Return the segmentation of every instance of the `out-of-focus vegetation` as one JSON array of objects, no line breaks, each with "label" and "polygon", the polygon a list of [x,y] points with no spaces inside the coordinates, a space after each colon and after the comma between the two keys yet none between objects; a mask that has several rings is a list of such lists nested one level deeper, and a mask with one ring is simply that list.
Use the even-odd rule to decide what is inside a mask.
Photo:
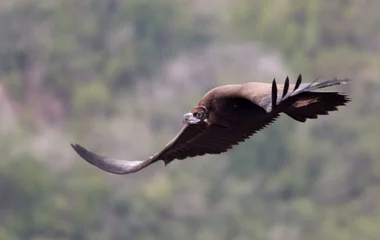
[{"label": "out-of-focus vegetation", "polygon": [[[180,0],[3,0],[0,7],[0,239],[46,240],[51,239],[99,240],[200,239],[268,239],[272,240],[327,239],[380,239],[380,127],[380,14],[380,2],[376,0],[360,1],[335,0],[325,1],[273,0],[184,1]],[[300,125],[285,117],[229,153],[174,162],[166,167],[159,163],[139,173],[126,176],[110,175],[82,161],[70,148],[70,142],[78,142],[100,153],[120,158],[143,159],[164,146],[181,127],[181,116],[209,89],[220,84],[254,81],[270,81],[275,76],[281,82],[287,74],[293,78],[300,72],[308,82],[316,78],[347,77],[354,79],[351,85],[338,87],[352,96],[353,101],[339,112]]]}]

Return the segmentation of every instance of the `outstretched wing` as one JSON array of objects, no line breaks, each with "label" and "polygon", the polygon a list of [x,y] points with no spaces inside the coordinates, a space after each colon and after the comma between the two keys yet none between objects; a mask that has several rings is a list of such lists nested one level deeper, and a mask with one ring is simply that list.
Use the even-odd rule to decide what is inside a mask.
[{"label": "outstretched wing", "polygon": [[165,148],[148,159],[141,161],[133,161],[116,159],[105,156],[101,156],[94,153],[77,144],[71,144],[75,151],[85,160],[91,164],[105,171],[116,174],[127,174],[136,172],[159,160],[163,160],[166,165],[176,159],[184,159],[189,157],[200,156],[207,154],[217,154],[228,151],[235,145],[246,140],[252,135],[274,121],[278,115],[273,115],[265,113],[252,122],[245,121],[232,123],[228,127],[216,124],[209,125],[205,124],[185,125],[180,133],[167,144]]},{"label": "outstretched wing", "polygon": [[[279,112],[283,111],[296,120],[303,119],[303,123],[306,120],[302,117],[311,118],[316,118],[317,115],[325,115],[329,111],[337,110],[337,106],[346,105],[344,104],[350,100],[345,96],[336,92],[312,92],[315,90],[341,84],[345,84],[351,79],[344,78],[340,79],[336,78],[320,82],[302,83],[302,76],[299,75],[295,84],[289,84],[289,78],[287,77],[284,84],[277,84],[275,78],[271,84],[265,83],[248,83],[241,86],[241,90],[239,91],[240,97],[242,97],[250,100],[268,112]],[[294,114],[297,110],[301,116],[298,117]]]},{"label": "outstretched wing", "polygon": [[139,161],[126,160],[111,158],[106,156],[102,156],[90,151],[78,144],[71,144],[74,150],[85,160],[91,164],[105,171],[116,174],[127,174],[139,171],[144,168],[153,163],[159,160],[164,160],[167,155],[166,154],[172,149],[178,148],[180,146],[195,137],[207,128],[205,124],[200,124],[198,125],[185,125],[175,138],[170,141],[163,150],[155,154],[148,159]]},{"label": "outstretched wing", "polygon": [[276,115],[266,113],[258,116],[254,121],[240,121],[232,122],[227,126],[216,124],[212,124],[199,134],[190,140],[169,148],[160,156],[165,162],[167,164],[176,159],[180,160],[189,157],[201,156],[207,154],[219,154],[227,151],[240,143],[245,141],[255,133],[272,123],[280,115]]}]

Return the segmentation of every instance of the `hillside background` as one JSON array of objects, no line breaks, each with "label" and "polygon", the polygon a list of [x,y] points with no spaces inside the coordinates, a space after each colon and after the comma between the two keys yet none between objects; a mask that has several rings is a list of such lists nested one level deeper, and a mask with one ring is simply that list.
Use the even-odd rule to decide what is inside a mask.
[{"label": "hillside background", "polygon": [[[380,239],[380,0],[325,0],[315,1],[293,0],[67,0],[2,0],[0,4],[0,240],[120,240],[124,239],[141,240],[315,240]],[[348,77],[354,80],[351,84],[333,89],[349,93],[353,101],[340,111],[303,124],[297,123],[285,116],[250,140],[225,154],[175,161],[166,167],[160,162],[136,174],[119,176],[106,173],[86,163],[73,152],[69,143],[79,143],[101,154],[119,158],[143,159],[162,148],[182,127],[182,116],[207,90],[221,84],[255,81],[270,82],[274,77],[281,83],[288,74],[293,82],[300,72],[306,81],[336,77]]]}]

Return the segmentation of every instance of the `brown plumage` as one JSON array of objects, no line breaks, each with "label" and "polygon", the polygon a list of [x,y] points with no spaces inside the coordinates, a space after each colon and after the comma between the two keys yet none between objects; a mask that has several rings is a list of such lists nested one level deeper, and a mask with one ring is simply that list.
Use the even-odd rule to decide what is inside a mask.
[{"label": "brown plumage", "polygon": [[197,106],[193,107],[183,118],[184,127],[165,147],[147,160],[137,161],[120,160],[98,155],[87,150],[78,144],[71,144],[75,151],[85,160],[101,169],[114,174],[125,174],[136,172],[157,161],[162,160],[167,164],[176,159],[182,159],[209,154],[217,154],[225,152],[270,124],[278,118],[280,113],[284,113],[299,122],[304,122],[308,119],[313,119],[321,115],[327,115],[329,111],[336,111],[338,106],[342,106],[349,101],[348,97],[335,92],[311,92],[314,90],[331,86],[348,83],[349,79],[333,79],[321,82],[301,83],[302,79],[300,74],[295,84],[289,84],[289,78],[286,78],[285,83],[278,85],[274,79],[272,84],[266,83],[252,82],[240,85],[228,85],[216,87],[205,94]]}]

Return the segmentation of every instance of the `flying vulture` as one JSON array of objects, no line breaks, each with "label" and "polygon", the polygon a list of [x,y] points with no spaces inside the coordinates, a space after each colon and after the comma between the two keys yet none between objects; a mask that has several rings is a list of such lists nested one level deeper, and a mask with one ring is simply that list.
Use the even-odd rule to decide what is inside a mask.
[{"label": "flying vulture", "polygon": [[227,151],[239,143],[244,141],[258,131],[269,125],[279,117],[282,112],[298,122],[304,122],[308,119],[314,119],[321,115],[328,115],[328,111],[336,111],[338,106],[343,106],[351,100],[345,95],[334,92],[312,92],[314,90],[336,85],[348,83],[349,79],[333,79],[321,82],[301,83],[302,79],[300,74],[295,84],[290,84],[288,76],[283,84],[276,84],[275,78],[271,83],[251,82],[239,85],[226,85],[217,87],[206,93],[199,103],[183,116],[183,128],[163,149],[146,160],[138,161],[121,160],[99,155],[88,150],[77,144],[71,144],[75,151],[86,161],[105,171],[116,174],[127,174],[136,172],[159,160],[163,160],[166,165],[176,159],[181,160],[186,158],[210,154],[219,154]]}]

